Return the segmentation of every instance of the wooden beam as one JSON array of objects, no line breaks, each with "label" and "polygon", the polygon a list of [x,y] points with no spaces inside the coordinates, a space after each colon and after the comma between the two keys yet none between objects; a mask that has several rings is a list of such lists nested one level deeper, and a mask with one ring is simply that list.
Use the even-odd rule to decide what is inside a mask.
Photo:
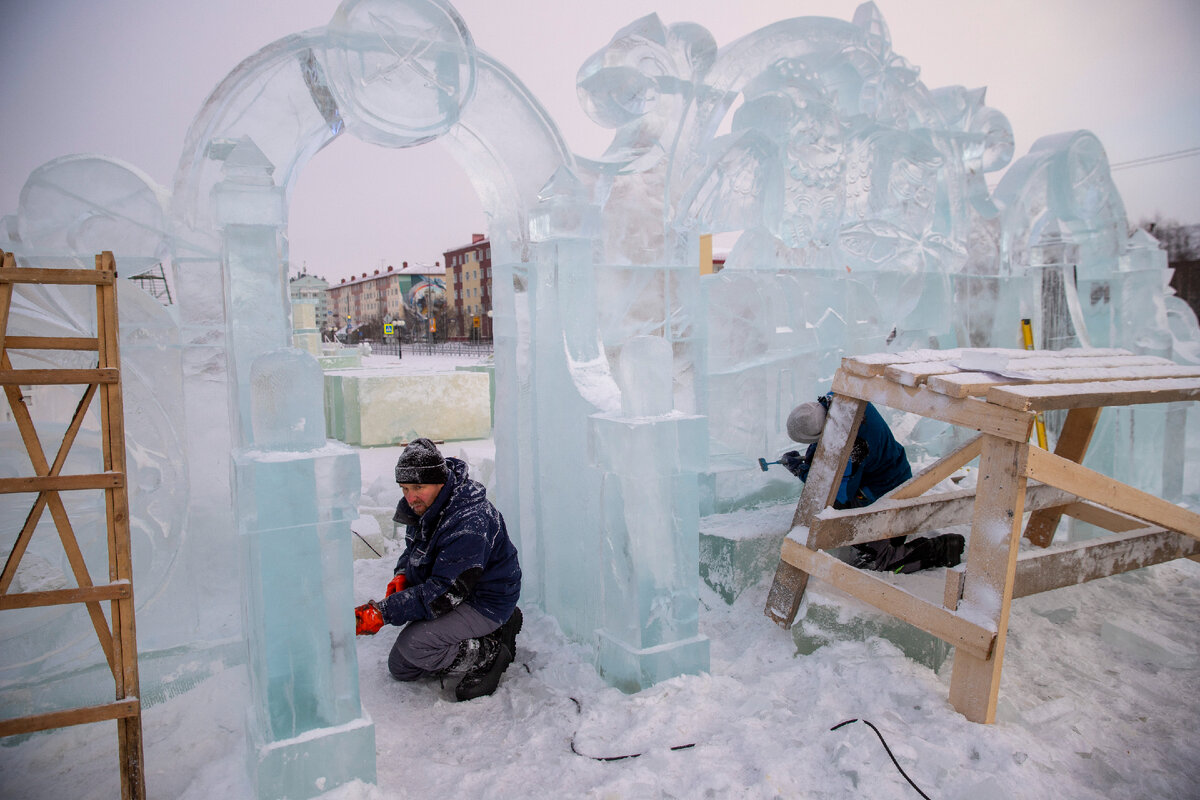
[{"label": "wooden beam", "polygon": [[[923,532],[958,525],[965,525],[971,521],[976,499],[976,491],[968,489],[926,495],[908,500],[880,500],[864,508],[841,510],[826,510],[810,525],[813,532],[810,548],[826,549],[881,540],[899,535]],[[1025,508],[1041,509],[1059,507],[1077,501],[1077,496],[1056,487],[1035,484],[1026,487]]]},{"label": "wooden beam", "polygon": [[[1100,408],[1076,408],[1069,411],[1055,447],[1055,454],[1076,463],[1081,463],[1087,451],[1099,418]],[[1025,528],[1024,536],[1034,545],[1044,547],[1050,544],[1061,518],[1061,510],[1047,509],[1032,514]]]},{"label": "wooden beam", "polygon": [[71,475],[37,476],[0,479],[0,494],[31,492],[46,490],[60,491],[115,488],[124,485],[124,475],[120,473],[109,472],[83,475]]},{"label": "wooden beam", "polygon": [[[9,315],[13,290],[13,285],[0,283],[0,354],[5,353],[7,345],[6,341]],[[13,254],[0,250],[0,269],[16,269],[15,261]]]},{"label": "wooden beam", "polygon": [[979,456],[982,448],[982,435],[976,435],[957,450],[943,457],[900,486],[885,494],[881,499],[904,499],[920,496],[962,467]]},{"label": "wooden beam", "polygon": [[[817,445],[812,464],[793,518],[792,531],[806,530],[816,515],[833,503],[852,449],[854,438],[866,408],[866,401],[835,395],[829,409],[825,426]],[[764,609],[765,615],[783,628],[790,628],[798,611],[809,576],[781,557]]]},{"label": "wooden beam", "polygon": [[1131,368],[1136,371],[1136,380],[1170,377],[1200,377],[1200,367],[1179,365],[1161,357],[1128,355],[1115,360],[1111,357],[1078,357],[1060,356],[1056,358],[1026,359],[1009,363],[1012,369],[1019,372],[1020,377],[984,372],[945,370],[928,378],[929,388],[952,397],[985,396],[994,387],[1008,385],[1079,383],[1111,380],[1122,377],[1129,378]]},{"label": "wooden beam", "polygon": [[0,594],[0,610],[18,608],[25,608],[76,603],[99,602],[132,598],[132,586],[127,582],[122,582],[81,588],[10,594]]},{"label": "wooden beam", "polygon": [[1145,523],[1127,515],[1121,514],[1104,507],[1088,501],[1082,501],[1064,506],[1061,511],[1066,515],[1112,532],[1122,532],[1145,527]]},{"label": "wooden beam", "polygon": [[33,350],[94,351],[98,349],[98,340],[93,337],[49,337],[27,336],[7,336],[4,345],[10,349]]},{"label": "wooden beam", "polygon": [[1152,380],[1107,381],[1092,383],[1075,383],[1012,385],[992,388],[986,395],[988,403],[1020,411],[1043,411],[1074,408],[1116,406],[1200,400],[1200,378],[1163,378]]},{"label": "wooden beam", "polygon": [[108,368],[99,368],[95,369],[9,369],[0,371],[0,385],[65,385],[88,384],[113,384],[119,380],[119,370]]},{"label": "wooden beam", "polygon": [[1063,587],[1070,586],[1183,557],[1200,556],[1200,541],[1160,528],[1144,528],[1057,547],[1048,551],[1027,551],[1019,554],[1013,598],[1023,597]]},{"label": "wooden beam", "polygon": [[140,714],[140,703],[137,697],[106,704],[24,717],[0,721],[0,737],[16,735],[57,728],[136,716]]},{"label": "wooden beam", "polygon": [[1194,538],[1200,538],[1200,515],[1150,494],[1130,487],[1116,480],[1053,454],[1034,448],[1029,453],[1026,476],[1066,490],[1100,505],[1162,527],[1179,532]]},{"label": "wooden beam", "polygon": [[995,632],[889,583],[881,578],[851,566],[826,553],[810,549],[787,537],[783,546],[783,558],[805,572],[881,610],[953,645],[961,651],[985,660],[991,652],[996,638]]},{"label": "wooden beam", "polygon": [[1000,682],[1026,491],[1026,460],[1032,448],[1025,441],[1017,442],[988,437],[981,457],[972,532],[967,554],[962,603],[974,614],[991,619],[998,635],[991,657],[982,658],[971,652],[957,652],[954,660],[950,692],[950,703],[970,720],[989,724],[994,722]]},{"label": "wooden beam", "polygon": [[880,404],[1013,441],[1028,441],[1035,414],[996,406],[975,398],[951,399],[924,386],[914,388],[902,386],[882,378],[863,378],[840,371],[835,376],[833,386],[834,392]]},{"label": "wooden beam", "polygon": [[10,267],[0,268],[0,284],[89,285],[111,285],[116,277],[115,270],[66,269],[47,268]]}]

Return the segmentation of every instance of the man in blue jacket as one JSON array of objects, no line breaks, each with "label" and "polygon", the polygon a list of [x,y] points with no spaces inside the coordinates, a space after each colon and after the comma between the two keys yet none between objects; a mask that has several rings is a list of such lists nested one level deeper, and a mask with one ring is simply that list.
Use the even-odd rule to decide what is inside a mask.
[{"label": "man in blue jacket", "polygon": [[460,701],[492,694],[514,657],[516,636],[523,622],[517,603],[522,579],[517,552],[508,535],[503,517],[487,498],[482,484],[469,478],[467,464],[458,458],[444,458],[431,440],[421,437],[408,445],[399,457],[394,474],[403,494],[393,520],[406,525],[405,544],[383,601],[371,601],[356,609],[357,634],[374,634],[385,624],[404,625],[389,655],[389,670],[397,680],[410,681],[425,676],[463,675],[454,693]]},{"label": "man in blue jacket", "polygon": [[[863,507],[871,504],[880,497],[909,480],[912,474],[905,450],[895,438],[886,422],[871,403],[867,403],[834,505],[838,509]],[[855,545],[856,557],[852,565],[865,569],[908,573],[931,567],[947,567],[959,564],[965,544],[964,536],[956,534],[943,534],[938,536],[907,541],[903,535],[884,540]],[[789,438],[809,445],[803,457],[795,450],[781,456],[780,463],[804,482],[825,423],[832,396],[829,392],[816,401],[800,404],[789,415],[787,422]]]}]

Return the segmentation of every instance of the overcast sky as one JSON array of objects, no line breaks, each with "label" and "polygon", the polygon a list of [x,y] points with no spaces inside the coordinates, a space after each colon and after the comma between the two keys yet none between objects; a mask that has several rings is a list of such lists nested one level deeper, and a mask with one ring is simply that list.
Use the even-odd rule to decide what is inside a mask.
[{"label": "overcast sky", "polygon": [[[338,4],[330,0],[0,0],[0,139],[5,157],[0,172],[0,214],[15,213],[21,188],[30,171],[52,158],[73,153],[98,153],[129,161],[169,188],[189,125],[212,89],[243,59],[283,36],[327,24]],[[928,88],[950,85],[987,86],[987,102],[1007,115],[1015,131],[1017,158],[1044,134],[1088,128],[1100,138],[1113,165],[1200,149],[1200,1],[1180,0],[876,0],[892,33],[894,50],[919,68]],[[387,151],[344,136],[316,156],[300,176],[292,199],[290,229],[292,265],[333,280],[403,261],[432,263],[447,249],[469,242],[471,232],[483,232],[484,218],[457,165],[435,145]],[[781,18],[812,15],[850,20],[858,3],[851,0],[601,0],[593,7],[568,0],[463,0],[455,3],[479,47],[507,65],[545,106],[576,153],[596,157],[608,143],[609,132],[592,123],[579,107],[574,85],[577,68],[621,27],[646,14],[656,11],[665,24],[691,20],[709,29],[721,47]],[[1200,154],[1114,170],[1131,222],[1157,215],[1187,223],[1200,222]]]}]

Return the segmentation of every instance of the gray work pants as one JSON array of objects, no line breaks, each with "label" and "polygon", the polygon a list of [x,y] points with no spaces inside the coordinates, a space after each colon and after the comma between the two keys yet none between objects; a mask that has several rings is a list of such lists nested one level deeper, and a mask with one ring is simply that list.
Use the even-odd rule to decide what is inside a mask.
[{"label": "gray work pants", "polygon": [[391,650],[388,661],[389,670],[393,677],[402,681],[411,681],[449,667],[457,655],[462,641],[487,635],[499,627],[498,623],[485,616],[466,603],[461,603],[448,613],[435,619],[414,621],[405,626],[398,636]]}]

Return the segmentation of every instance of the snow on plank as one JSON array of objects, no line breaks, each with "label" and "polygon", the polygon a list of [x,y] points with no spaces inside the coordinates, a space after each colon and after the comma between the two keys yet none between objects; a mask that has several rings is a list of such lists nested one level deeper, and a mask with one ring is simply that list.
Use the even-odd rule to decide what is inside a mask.
[{"label": "snow on plank", "polygon": [[880,353],[847,357],[842,359],[841,365],[848,373],[862,377],[875,377],[883,374],[887,367],[896,364],[943,361],[959,357],[963,351],[959,349],[939,350],[922,349],[893,353]]},{"label": "snow on plank", "polygon": [[[954,398],[983,395],[992,387],[1014,384],[1080,383],[1100,381],[1200,377],[1200,367],[1179,365],[1162,358],[1133,356],[1120,362],[1123,367],[1102,359],[1063,359],[1061,363],[1076,363],[1095,362],[1087,365],[1024,370],[1007,375],[983,372],[962,372],[931,376],[928,381],[929,389]],[[1031,359],[1019,365],[1032,364],[1036,361]]]},{"label": "snow on plank", "polygon": [[[1070,348],[1062,350],[1034,350],[1030,351],[1007,348],[955,348],[945,350],[921,349],[891,353],[879,353],[845,357],[840,364],[848,373],[862,377],[876,377],[884,374],[891,366],[901,370],[907,365],[911,365],[919,377],[920,368],[915,365],[929,364],[929,374],[939,374],[933,370],[933,365],[959,360],[971,354],[996,357],[1006,357],[1010,360],[1023,360],[1031,358],[1060,359],[1066,357],[1111,357],[1132,355],[1130,351],[1118,348]],[[920,385],[916,383],[910,384],[905,381],[919,378],[909,376],[907,370],[897,373],[905,377],[896,381],[905,385]]]},{"label": "snow on plank", "polygon": [[888,365],[885,369],[883,374],[888,379],[904,386],[915,387],[927,382],[931,376],[941,375],[959,372],[959,368],[950,361],[944,360],[933,362],[922,362]]},{"label": "snow on plank", "polygon": [[1086,408],[1200,400],[1200,378],[1164,378],[1145,380],[1118,380],[1075,383],[1032,384],[997,386],[987,391],[986,402],[1019,411],[1040,411],[1077,408]]}]

